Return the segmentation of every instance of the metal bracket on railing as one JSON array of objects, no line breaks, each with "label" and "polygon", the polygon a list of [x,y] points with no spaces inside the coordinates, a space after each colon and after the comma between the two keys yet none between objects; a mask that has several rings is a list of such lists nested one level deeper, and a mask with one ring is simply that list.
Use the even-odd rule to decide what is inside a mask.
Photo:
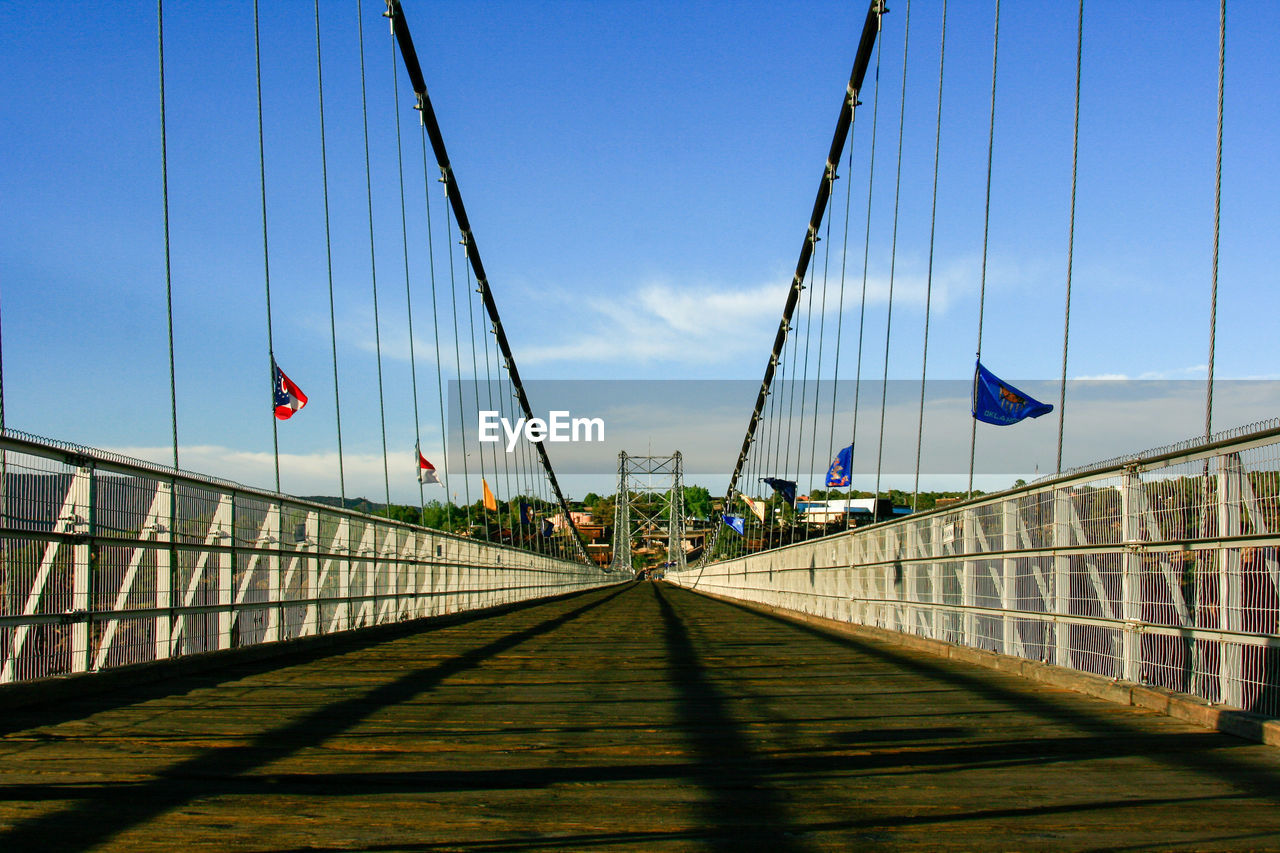
[{"label": "metal bracket on railing", "polygon": [[95,464],[95,460],[91,457],[83,454],[75,453],[70,453],[65,456],[65,460],[68,465],[78,468],[93,468]]},{"label": "metal bracket on railing", "polygon": [[60,624],[68,625],[80,622],[87,622],[90,618],[90,612],[86,609],[79,609],[67,611],[60,615],[59,620]]}]

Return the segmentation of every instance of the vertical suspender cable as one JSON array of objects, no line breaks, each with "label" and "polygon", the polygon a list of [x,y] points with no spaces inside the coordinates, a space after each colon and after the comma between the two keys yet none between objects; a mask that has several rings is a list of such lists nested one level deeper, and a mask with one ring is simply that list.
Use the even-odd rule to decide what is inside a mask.
[{"label": "vertical suspender cable", "polygon": [[[781,477],[787,480],[790,469],[792,433],[795,419],[795,394],[796,384],[794,375],[798,357],[798,350],[799,336],[791,328],[787,343],[791,351],[791,363],[787,378],[788,393],[787,422],[785,446],[781,472]],[[794,510],[794,502],[790,505],[793,511],[791,529],[793,536],[795,523]],[[808,289],[802,280],[798,285],[803,291]],[[815,233],[810,233],[811,242]],[[787,354],[784,349],[783,356]]]},{"label": "vertical suspender cable", "polygon": [[[265,292],[270,381],[272,405],[271,409],[274,413],[275,372],[270,285],[270,265],[268,243],[267,212],[267,201],[265,185],[265,159],[262,100],[260,45],[258,0],[254,0],[254,32],[260,179]],[[280,475],[277,420],[273,414],[272,421],[274,471],[276,492],[280,492]]]},{"label": "vertical suspender cable", "polygon": [[[878,107],[881,43],[877,41],[876,54],[875,87],[873,99],[873,112],[870,150],[869,154],[866,231],[864,250],[864,263],[855,376],[855,387],[854,404],[850,438],[850,447],[855,446],[860,400],[861,366],[865,325],[865,311],[868,276],[870,238],[874,181],[875,150],[878,132]],[[846,492],[846,501],[852,500],[854,459],[855,451],[851,450],[850,457],[849,483]]]},{"label": "vertical suspender cable", "polygon": [[918,508],[918,502],[926,379],[927,375],[927,359],[931,304],[932,280],[935,245],[938,179],[945,59],[947,2],[943,0],[939,57],[938,87],[933,172],[933,181],[925,314],[922,353],[922,368],[915,468],[915,477],[913,487],[913,512]]},{"label": "vertical suspender cable", "polygon": [[[801,389],[800,420],[797,442],[797,469],[796,473],[797,493],[799,493],[801,478],[803,472],[802,463],[809,360],[812,340],[811,330],[812,326],[813,279],[812,272],[809,277],[806,298],[806,312],[804,332],[804,358],[800,385]],[[821,239],[816,232],[811,236],[815,243]],[[812,483],[811,465],[810,467],[810,487]],[[812,431],[816,432],[816,422]],[[817,395],[815,389],[815,401]],[[797,515],[797,524],[799,519]]]},{"label": "vertical suspender cable", "polygon": [[[816,444],[821,408],[820,391],[825,333],[825,318],[829,277],[829,269],[831,214],[835,199],[830,193],[838,176],[833,168],[830,174],[830,187],[825,220],[825,245],[824,250],[822,296],[820,306],[819,339],[814,401],[814,429],[811,438],[811,448],[809,465],[810,483],[810,494],[814,492],[813,474],[816,462]],[[825,477],[822,484],[825,486]]]},{"label": "vertical suspender cable", "polygon": [[907,0],[904,24],[904,42],[903,65],[896,172],[893,224],[891,244],[891,262],[887,311],[884,366],[877,460],[875,498],[879,500],[884,437],[885,412],[887,401],[887,379],[889,364],[893,302],[896,268],[896,246],[898,230],[901,176],[908,60],[910,13],[910,0]]},{"label": "vertical suspender cable", "polygon": [[[993,45],[990,118],[989,128],[983,246],[980,285],[977,343],[975,359],[980,362],[985,302],[985,288],[988,254],[991,184],[995,117],[1000,5],[1000,0],[996,0]],[[971,440],[968,485],[968,497],[972,497],[976,440],[976,418],[971,418]]]},{"label": "vertical suspender cable", "polygon": [[[476,348],[476,331],[474,315],[474,306],[470,296],[472,290],[471,269],[468,264],[464,269],[464,276],[468,294],[467,299],[472,365],[472,381],[475,407],[479,410],[480,400],[478,374],[478,364]],[[486,540],[490,540],[488,508],[483,504],[483,485],[486,481],[485,457],[483,444],[478,444],[478,456],[482,481],[482,491],[481,516],[484,520],[485,536]],[[464,256],[470,250],[466,234],[463,234],[460,243],[463,247]]]},{"label": "vertical suspender cable", "polygon": [[1078,19],[1074,108],[1072,169],[1064,317],[1063,348],[1060,388],[1058,428],[1055,472],[1060,475],[1062,468],[1062,459],[1070,318],[1071,291],[1073,270],[1074,232],[1077,192],[1079,136],[1084,0],[1080,0],[1078,8]]},{"label": "vertical suspender cable", "polygon": [[448,441],[444,392],[442,375],[436,275],[434,261],[434,250],[433,227],[430,200],[430,172],[428,167],[426,132],[424,123],[420,126],[421,136],[421,148],[423,161],[424,191],[428,246],[428,256],[433,312],[433,329],[442,448],[443,486],[445,493],[444,505],[446,525],[450,524],[452,519],[452,506],[449,476]]},{"label": "vertical suspender cable", "polygon": [[[391,41],[392,70],[397,153],[397,158],[402,230],[402,243],[410,360],[415,437],[415,450],[414,469],[416,473],[418,463],[416,456],[421,446],[420,422],[416,373],[416,364],[407,236],[407,215],[406,210],[398,77],[395,42]],[[425,498],[421,478],[414,475],[418,480],[420,513],[425,514]]]},{"label": "vertical suspender cable", "polygon": [[[165,81],[163,0],[158,0],[157,8],[159,64],[160,127],[162,182],[164,244],[168,347],[170,383],[173,468],[179,468],[178,433],[176,409],[176,376],[174,344],[170,238],[170,221],[167,162],[167,127]],[[3,404],[0,400],[0,432],[3,428]]]},{"label": "vertical suspender cable", "polygon": [[[485,330],[483,334],[484,348],[484,359],[486,367],[486,391],[489,403],[489,410],[494,411],[493,380],[488,342],[489,331]],[[507,512],[508,522],[510,522],[510,509],[509,500],[511,495],[509,483],[509,471],[507,471],[506,482],[506,500],[497,504],[498,508],[496,512],[499,529],[499,541],[501,541],[503,503],[507,503]],[[495,479],[493,489],[497,492],[499,471],[498,458],[499,442],[495,442],[491,450],[494,464],[493,471]],[[505,406],[501,408],[501,413],[505,418],[506,412]],[[507,457],[504,451],[503,460],[505,465]],[[512,530],[514,535],[514,526]]]},{"label": "vertical suspender cable", "polygon": [[[836,348],[833,369],[833,379],[828,457],[834,459],[836,448],[834,443],[840,360],[842,345],[843,308],[846,280],[850,213],[851,205],[853,150],[853,137],[857,121],[851,122],[849,151],[846,172],[846,199],[844,215],[839,294],[837,308]],[[856,108],[853,117],[856,119]]]},{"label": "vertical suspender cable", "polygon": [[380,338],[379,312],[377,290],[376,257],[374,230],[368,120],[367,95],[365,76],[365,59],[363,27],[362,0],[357,0],[358,30],[359,40],[365,170],[369,233],[372,290],[374,314],[375,348],[378,384],[379,406],[382,441],[386,514],[390,517],[389,475],[387,452],[386,425]]},{"label": "vertical suspender cable", "polygon": [[331,229],[327,164],[327,145],[325,123],[319,0],[315,0],[317,78],[318,84],[323,201],[325,220],[325,240],[327,265],[334,389],[340,495],[345,508],[345,478],[341,426],[341,415],[338,374],[338,359],[336,341],[336,314],[334,296]]},{"label": "vertical suspender cable", "polygon": [[[462,366],[460,344],[460,333],[458,323],[458,311],[452,230],[452,219],[446,210],[447,253],[449,258],[451,306],[454,335],[455,361],[455,371],[458,393],[458,420],[460,428],[460,446],[458,451],[463,467],[466,530],[469,536],[472,523],[468,457],[461,371]],[[445,191],[447,196],[448,173],[442,172],[441,182],[446,184]]]},{"label": "vertical suspender cable", "polygon": [[1209,346],[1207,369],[1205,421],[1205,435],[1207,440],[1212,433],[1212,420],[1217,298],[1218,283],[1222,156],[1223,136],[1223,117],[1225,65],[1226,0],[1220,0],[1219,29],[1219,63],[1218,84],[1214,215],[1211,294],[1210,299]]}]

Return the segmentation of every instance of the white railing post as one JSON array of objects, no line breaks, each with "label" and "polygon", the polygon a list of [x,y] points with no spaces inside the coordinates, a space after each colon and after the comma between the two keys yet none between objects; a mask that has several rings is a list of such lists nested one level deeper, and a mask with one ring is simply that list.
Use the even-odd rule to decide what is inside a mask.
[{"label": "white railing post", "polygon": [[72,548],[73,560],[72,595],[71,599],[72,639],[71,672],[85,672],[89,663],[89,632],[92,615],[91,603],[96,546],[92,540],[95,533],[94,508],[94,468],[91,461],[78,468],[71,485],[76,494],[75,503],[78,508],[83,508],[83,515],[76,514],[85,521],[76,531],[77,537]]},{"label": "white railing post", "polygon": [[[1223,539],[1239,536],[1242,532],[1241,514],[1240,510],[1242,491],[1241,486],[1242,472],[1238,453],[1226,453],[1215,457],[1217,472],[1216,506],[1218,523],[1218,536]],[[1225,543],[1217,552],[1219,606],[1220,610],[1219,627],[1229,631],[1242,631],[1242,600],[1240,554],[1239,548]],[[1239,708],[1243,701],[1242,676],[1242,652],[1238,642],[1223,640],[1218,643],[1219,653],[1219,684],[1221,702]]]},{"label": "white railing post", "polygon": [[1136,464],[1127,466],[1123,474],[1121,494],[1121,539],[1124,549],[1121,559],[1121,617],[1124,621],[1122,653],[1123,657],[1122,675],[1127,681],[1137,682],[1141,680],[1141,620],[1142,610],[1140,597],[1143,560],[1141,550],[1141,520],[1137,511],[1141,503],[1138,493],[1144,488]]},{"label": "white railing post", "polygon": [[[1021,651],[1017,633],[1019,625],[1012,612],[1016,609],[1017,559],[1012,554],[1007,553],[1002,560],[1001,589],[1001,607],[1003,611],[1002,652],[1013,656]],[[1002,538],[1001,547],[1007,552],[1011,552],[1017,549],[1018,511],[1019,496],[1004,498],[1001,504],[1001,526]]]},{"label": "white railing post", "polygon": [[931,532],[929,548],[931,560],[930,565],[930,599],[931,603],[930,614],[932,638],[938,640],[944,639],[944,630],[945,620],[942,607],[943,601],[942,591],[943,587],[943,554],[944,550],[943,533],[943,517],[936,513],[931,521]]},{"label": "white railing post", "polygon": [[265,534],[262,538],[269,551],[267,558],[267,594],[266,601],[268,616],[264,642],[274,642],[280,640],[282,636],[283,606],[281,598],[281,558],[280,551],[283,547],[281,524],[281,504],[277,500],[269,505],[263,529]]},{"label": "white railing post", "polygon": [[893,631],[898,630],[898,617],[899,585],[903,574],[898,552],[898,540],[896,528],[887,528],[882,532],[883,550],[883,557],[885,561],[885,605],[884,628]]},{"label": "white railing post", "polygon": [[350,594],[352,563],[352,544],[349,518],[343,516],[339,519],[334,538],[334,550],[339,551],[342,555],[338,562],[338,579],[337,602],[335,608],[333,624],[333,630],[345,631],[350,629],[352,620]]},{"label": "white railing post", "polygon": [[[174,484],[170,481],[158,481],[151,516],[155,525],[154,538],[158,545],[156,552],[154,585],[156,590],[154,605],[157,611],[154,621],[154,656],[158,661],[169,657],[174,619],[173,599],[174,553],[173,547],[175,515],[173,498]],[[104,642],[103,655],[108,650]]]},{"label": "white railing post", "polygon": [[312,510],[307,513],[305,525],[306,547],[310,555],[305,558],[305,572],[308,604],[306,606],[302,635],[315,635],[319,633],[320,617],[319,611],[320,559],[320,534],[319,515],[317,511]]},{"label": "white railing post", "polygon": [[[1053,588],[1053,614],[1058,617],[1070,615],[1070,554],[1055,551],[1053,558],[1052,582]],[[1071,495],[1067,488],[1059,487],[1053,490],[1053,545],[1055,549],[1071,544]],[[1054,620],[1054,640],[1053,663],[1060,666],[1070,666],[1069,627],[1062,618]]]},{"label": "white railing post", "polygon": [[974,647],[979,645],[976,633],[976,617],[972,609],[976,604],[976,560],[974,556],[978,549],[976,530],[978,522],[974,509],[968,507],[962,511],[962,531],[963,529],[961,564],[962,597],[963,615],[963,630],[961,644]]},{"label": "white railing post", "polygon": [[235,543],[235,497],[233,493],[221,496],[210,527],[209,540],[216,543],[222,543],[223,524],[225,526],[227,550],[215,554],[217,569],[217,632],[216,648],[227,649],[231,647],[232,625],[234,621],[233,603],[234,599]]}]

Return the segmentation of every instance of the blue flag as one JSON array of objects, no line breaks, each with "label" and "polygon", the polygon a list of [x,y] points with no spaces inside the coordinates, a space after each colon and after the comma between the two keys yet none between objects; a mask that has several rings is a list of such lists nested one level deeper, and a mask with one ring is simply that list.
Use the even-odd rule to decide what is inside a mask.
[{"label": "blue flag", "polygon": [[741,516],[728,515],[722,515],[723,523],[728,526],[740,535],[744,535],[744,518]]},{"label": "blue flag", "polygon": [[794,507],[796,499],[796,490],[797,486],[796,482],[778,478],[769,477],[759,478],[783,496],[784,500],[790,505]]},{"label": "blue flag", "polygon": [[854,446],[850,445],[839,452],[830,467],[826,477],[826,486],[846,487],[850,486],[851,459]]},{"label": "blue flag", "polygon": [[527,502],[521,499],[520,510],[520,524],[524,525],[533,524],[533,514],[531,508]]},{"label": "blue flag", "polygon": [[1052,411],[1054,406],[1039,402],[994,375],[978,362],[976,366],[972,405],[972,416],[979,421],[997,425],[1011,425],[1029,417],[1039,417]]},{"label": "blue flag", "polygon": [[541,534],[543,538],[550,538],[554,530],[554,523],[549,519],[543,519],[542,523]]}]

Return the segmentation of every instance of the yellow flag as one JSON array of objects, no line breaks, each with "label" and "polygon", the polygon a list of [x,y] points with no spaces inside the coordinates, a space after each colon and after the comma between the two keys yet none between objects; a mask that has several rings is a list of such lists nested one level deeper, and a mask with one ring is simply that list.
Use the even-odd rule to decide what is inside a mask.
[{"label": "yellow flag", "polygon": [[765,504],[761,501],[756,501],[749,497],[742,495],[742,497],[751,511],[763,522],[765,521]]},{"label": "yellow flag", "polygon": [[496,512],[498,508],[495,497],[485,479],[482,478],[483,494],[483,498],[484,506],[487,510]]}]

